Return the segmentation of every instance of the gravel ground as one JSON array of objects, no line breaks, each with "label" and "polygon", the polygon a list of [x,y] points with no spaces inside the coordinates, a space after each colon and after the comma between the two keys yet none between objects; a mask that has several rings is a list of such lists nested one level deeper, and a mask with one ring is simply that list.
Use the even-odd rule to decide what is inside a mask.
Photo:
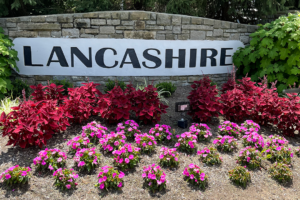
[{"label": "gravel ground", "polygon": [[[41,149],[37,147],[22,149],[19,147],[5,146],[7,142],[7,138],[3,138],[0,142],[0,173],[13,165],[31,166],[33,175],[28,185],[14,188],[8,188],[0,182],[0,199],[103,199],[208,199],[300,199],[300,158],[296,157],[292,159],[293,182],[287,185],[281,185],[269,177],[266,169],[271,165],[268,161],[263,161],[263,167],[259,170],[251,171],[252,181],[245,190],[231,183],[228,177],[228,171],[237,166],[235,161],[239,151],[242,147],[241,140],[238,141],[238,150],[231,154],[219,152],[223,159],[223,163],[219,166],[206,166],[200,162],[198,155],[188,155],[184,153],[180,153],[180,168],[172,170],[164,167],[169,183],[165,191],[153,194],[143,187],[142,172],[142,167],[154,163],[158,163],[159,150],[162,145],[157,145],[156,152],[151,155],[142,155],[140,164],[133,170],[125,172],[125,185],[121,191],[110,192],[102,191],[94,186],[97,182],[98,169],[89,174],[85,173],[79,173],[78,186],[76,190],[62,192],[53,186],[54,180],[51,173],[37,173],[32,161],[38,154]],[[163,115],[160,124],[167,124],[176,130],[177,135],[188,130],[177,128],[177,120],[181,118],[180,113],[174,113],[175,102],[187,101],[186,97],[190,91],[190,86],[185,87],[178,87],[172,97],[168,98],[169,104],[168,113]],[[47,148],[59,148],[65,151],[68,151],[67,141],[76,136],[80,135],[82,126],[91,121],[95,120],[108,127],[109,131],[114,131],[117,126],[107,124],[97,117],[93,117],[87,122],[80,125],[73,125],[63,133],[56,134],[53,138],[48,141]],[[182,172],[190,163],[194,163],[200,166],[209,176],[209,184],[205,191],[192,187],[183,180]],[[198,150],[212,144],[213,139],[217,137],[217,128],[223,117],[213,119],[208,125],[212,130],[213,138],[209,143],[197,143]],[[111,154],[104,154],[100,151],[102,155],[100,167],[106,165],[112,165],[113,161]],[[266,139],[270,135],[276,132],[267,127],[262,127],[259,133]],[[300,138],[287,138],[290,142],[289,146],[293,149],[300,145]],[[67,168],[75,167],[71,155],[68,155]],[[153,125],[147,125],[140,128],[142,132],[148,132]],[[175,143],[170,143],[165,146],[173,147]],[[189,116],[185,116],[191,124],[192,120]]]}]

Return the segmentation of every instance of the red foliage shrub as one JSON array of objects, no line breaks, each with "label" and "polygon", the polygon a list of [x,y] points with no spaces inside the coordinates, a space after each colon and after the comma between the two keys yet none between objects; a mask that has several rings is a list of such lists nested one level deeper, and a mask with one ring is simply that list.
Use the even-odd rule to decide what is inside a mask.
[{"label": "red foliage shrub", "polygon": [[106,94],[103,94],[101,98],[99,99],[97,107],[94,108],[94,111],[100,113],[102,118],[106,119],[109,123],[114,123],[128,119],[129,119],[130,112],[131,108],[131,104],[129,99],[125,94],[125,93],[119,86],[115,86],[113,89]]},{"label": "red foliage shrub", "polygon": [[208,76],[204,76],[200,81],[194,81],[194,84],[191,85],[192,89],[193,88],[188,97],[186,98],[188,98],[190,102],[191,110],[187,113],[192,116],[193,120],[196,121],[205,122],[211,120],[211,117],[215,116],[216,117],[220,114],[218,113],[223,113],[222,109],[222,105],[219,100],[220,100],[220,97],[216,96],[218,95],[218,91],[215,85],[211,86],[211,81]]},{"label": "red foliage shrub", "polygon": [[41,84],[36,85],[38,86],[31,85],[30,88],[32,88],[34,90],[32,94],[31,95],[33,100],[35,101],[39,101],[47,99],[46,98],[45,95],[45,93],[44,88],[46,87]]},{"label": "red foliage shrub", "polygon": [[127,90],[126,90],[128,98],[131,99],[132,107],[133,111],[135,112],[138,119],[144,122],[144,124],[152,123],[156,123],[161,120],[161,115],[162,113],[166,113],[166,108],[168,108],[168,106],[161,103],[158,97],[157,88],[156,89],[153,85],[149,85],[142,90],[136,90],[132,87],[131,86],[127,86]]},{"label": "red foliage shrub", "polygon": [[[89,99],[91,103],[90,103],[92,107],[93,108],[97,106],[97,102],[98,102],[102,95],[102,93],[95,87],[101,84],[97,84],[92,82],[87,82],[89,83],[81,83],[85,86],[82,86],[83,90],[85,90],[85,96]],[[96,115],[96,113],[92,108],[92,114],[95,115]]]},{"label": "red foliage shrub", "polygon": [[29,100],[22,102],[18,107],[13,107],[13,111],[7,115],[3,112],[0,118],[0,126],[3,126],[2,136],[8,136],[9,138],[7,145],[19,145],[23,148],[37,145],[41,147],[46,144],[46,140],[50,139],[55,132],[62,131],[66,130],[66,126],[69,126],[68,117],[72,117],[60,107],[57,107],[57,101],[54,100],[34,102]]},{"label": "red foliage shrub", "polygon": [[64,98],[62,92],[65,90],[61,87],[63,87],[63,85],[57,85],[53,83],[52,83],[45,86],[41,85],[43,84],[38,84],[37,86],[31,85],[30,87],[34,90],[32,94],[31,95],[33,100],[37,102],[37,101],[46,100],[61,100]]}]

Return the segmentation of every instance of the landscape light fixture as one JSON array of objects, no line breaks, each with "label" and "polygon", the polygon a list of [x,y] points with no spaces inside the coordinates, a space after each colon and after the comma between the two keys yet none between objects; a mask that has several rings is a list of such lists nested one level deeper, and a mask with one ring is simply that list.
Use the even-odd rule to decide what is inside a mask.
[{"label": "landscape light fixture", "polygon": [[187,119],[184,119],[184,114],[182,114],[186,111],[189,111],[190,110],[190,106],[189,102],[178,102],[176,103],[175,104],[175,112],[181,112],[181,118],[182,119],[178,120],[178,127],[183,128],[183,129],[188,127],[188,123]]}]

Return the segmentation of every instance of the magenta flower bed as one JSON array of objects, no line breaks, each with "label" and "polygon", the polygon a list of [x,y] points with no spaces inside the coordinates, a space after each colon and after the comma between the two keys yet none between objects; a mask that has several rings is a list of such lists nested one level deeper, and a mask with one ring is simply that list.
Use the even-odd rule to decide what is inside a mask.
[{"label": "magenta flower bed", "polygon": [[188,167],[184,169],[183,174],[187,181],[192,184],[197,186],[203,189],[207,186],[208,182],[208,177],[204,172],[204,171],[200,169],[200,167],[192,163]]},{"label": "magenta flower bed", "polygon": [[161,168],[158,164],[156,167],[155,163],[151,165],[146,167],[144,166],[143,172],[142,176],[144,180],[144,182],[147,188],[152,191],[160,191],[166,188],[166,185],[168,181],[166,179],[166,175],[164,171],[163,172]]},{"label": "magenta flower bed", "polygon": [[172,138],[171,127],[167,125],[162,125],[156,124],[155,127],[150,129],[149,134],[149,135],[153,135],[158,143],[160,143],[164,141],[170,141]]},{"label": "magenta flower bed", "polygon": [[30,174],[31,168],[29,167],[20,167],[19,165],[15,165],[2,172],[0,176],[0,180],[5,184],[9,186],[15,185],[18,184],[23,184],[28,183],[29,180],[31,176]]},{"label": "magenta flower bed", "polygon": [[64,167],[66,162],[67,157],[66,153],[63,152],[59,149],[50,149],[46,148],[45,150],[39,152],[39,156],[33,159],[33,163],[37,166],[37,170],[46,170],[44,169],[56,170],[59,168]]},{"label": "magenta flower bed", "polygon": [[105,166],[101,168],[101,170],[98,175],[99,180],[97,184],[96,183],[96,187],[99,187],[101,190],[106,189],[120,189],[124,186],[124,182],[123,179],[125,175],[122,171],[119,171],[110,166]]},{"label": "magenta flower bed", "polygon": [[103,136],[104,137],[99,140],[100,145],[103,149],[104,151],[113,152],[111,151],[116,150],[124,144],[125,144],[125,142],[126,136],[122,133],[118,132],[116,133],[112,132],[109,134],[107,134]]}]

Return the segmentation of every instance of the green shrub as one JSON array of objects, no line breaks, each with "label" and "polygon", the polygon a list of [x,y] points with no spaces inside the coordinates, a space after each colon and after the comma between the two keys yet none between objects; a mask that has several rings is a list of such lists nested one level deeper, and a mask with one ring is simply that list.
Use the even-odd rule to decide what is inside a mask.
[{"label": "green shrub", "polygon": [[173,83],[169,82],[161,82],[163,83],[159,83],[155,85],[156,88],[160,90],[165,91],[165,93],[161,94],[165,97],[169,97],[175,92],[176,88],[176,87]]},{"label": "green shrub", "polygon": [[290,14],[287,16],[282,16],[278,19],[270,23],[264,25],[260,25],[260,28],[256,32],[251,34],[252,39],[249,45],[236,51],[233,57],[233,62],[238,68],[237,75],[240,77],[248,74],[253,81],[258,81],[260,77],[267,75],[268,81],[269,83],[277,80],[278,93],[289,86],[299,82],[300,68],[300,47],[300,14]]},{"label": "green shrub", "polygon": [[281,183],[285,183],[289,182],[293,180],[293,175],[291,170],[288,165],[287,165],[283,163],[279,163],[275,162],[269,169],[268,172],[272,178],[276,180]]},{"label": "green shrub", "polygon": [[19,71],[16,65],[16,61],[20,60],[17,58],[18,53],[17,51],[12,49],[14,45],[11,39],[7,36],[3,34],[3,30],[0,26],[0,98],[3,98],[7,92],[13,88],[11,87],[13,87],[9,78],[11,74],[11,68],[13,68]]},{"label": "green shrub", "polygon": [[15,79],[15,80],[11,82],[12,86],[12,89],[8,91],[8,96],[11,95],[14,99],[18,97],[23,97],[22,94],[23,88],[25,91],[26,97],[29,97],[30,93],[29,92],[29,88],[30,88],[28,84],[19,79]]},{"label": "green shrub", "polygon": [[229,179],[236,184],[241,186],[245,188],[246,187],[248,182],[251,182],[251,176],[248,170],[241,166],[237,166],[232,170],[229,171]]},{"label": "green shrub", "polygon": [[62,94],[66,96],[68,95],[68,88],[73,88],[74,86],[70,81],[66,80],[51,80],[50,82],[55,84],[58,85],[63,85],[64,92],[63,90]]},{"label": "green shrub", "polygon": [[126,84],[122,81],[115,81],[108,79],[108,81],[105,85],[104,92],[107,93],[107,92],[112,90],[115,86],[116,84],[124,91],[126,88]]}]

